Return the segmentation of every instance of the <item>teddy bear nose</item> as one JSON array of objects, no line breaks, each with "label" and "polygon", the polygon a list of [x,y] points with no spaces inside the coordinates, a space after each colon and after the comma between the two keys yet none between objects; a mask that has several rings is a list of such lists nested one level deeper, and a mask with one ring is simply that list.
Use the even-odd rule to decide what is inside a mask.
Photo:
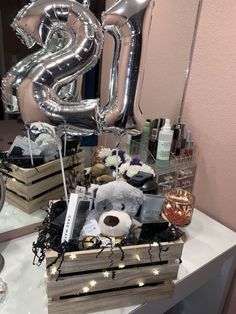
[{"label": "teddy bear nose", "polygon": [[119,224],[120,221],[118,217],[114,216],[109,215],[111,216],[106,216],[104,220],[104,223],[108,226],[114,227]]}]

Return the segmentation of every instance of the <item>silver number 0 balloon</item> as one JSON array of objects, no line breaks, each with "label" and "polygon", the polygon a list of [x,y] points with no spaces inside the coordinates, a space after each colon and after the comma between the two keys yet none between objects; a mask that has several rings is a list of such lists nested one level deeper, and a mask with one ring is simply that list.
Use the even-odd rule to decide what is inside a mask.
[{"label": "silver number 0 balloon", "polygon": [[96,18],[90,10],[78,2],[71,0],[64,0],[52,1],[38,0],[23,8],[16,17],[12,25],[25,43],[31,42],[31,46],[37,43],[46,50],[55,33],[64,39],[64,46],[52,54],[49,58],[39,61],[37,65],[33,67],[18,87],[18,95],[20,108],[23,120],[26,123],[41,121],[52,122],[56,124],[69,123],[76,127],[79,134],[87,135],[99,131],[98,114],[98,99],[85,100],[79,101],[68,101],[60,98],[60,91],[62,87],[76,79],[80,75],[91,69],[98,62],[103,45],[103,38],[102,27]]}]

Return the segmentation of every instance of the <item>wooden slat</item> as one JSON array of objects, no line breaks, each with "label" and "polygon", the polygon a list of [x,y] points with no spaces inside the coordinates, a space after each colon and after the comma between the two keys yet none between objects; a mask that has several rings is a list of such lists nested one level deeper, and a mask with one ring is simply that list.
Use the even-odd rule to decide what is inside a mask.
[{"label": "wooden slat", "polygon": [[22,237],[22,236],[30,234],[37,231],[37,228],[42,225],[42,222],[38,222],[38,223],[31,224],[26,226],[15,229],[9,230],[11,231],[2,232],[1,235],[0,239],[0,243],[18,238],[18,237]]},{"label": "wooden slat", "polygon": [[[49,175],[56,172],[60,171],[61,167],[60,166],[60,161],[61,160],[58,159],[51,161],[44,164],[35,168],[24,169],[13,164],[10,166],[12,170],[12,172],[8,172],[8,175],[13,177],[20,181],[25,182],[23,183],[27,184],[40,179],[41,178]],[[82,163],[83,161],[83,157],[84,153],[83,151],[74,155],[68,156],[63,158],[64,168],[68,168],[70,166],[74,164]]]},{"label": "wooden slat", "polygon": [[[100,250],[95,250],[81,251],[75,252],[77,257],[76,260],[69,259],[70,253],[65,253],[65,259],[62,265],[61,270],[62,274],[77,272],[87,271],[99,269],[108,268],[112,259],[113,263],[112,267],[117,267],[121,262],[121,257],[122,255],[119,248],[114,248],[112,258],[108,258],[111,253],[111,249],[105,249],[96,259],[96,256]],[[125,259],[124,261],[126,265],[132,265],[139,264],[150,263],[150,256],[148,252],[149,246],[145,244],[141,245],[122,247],[125,253]],[[169,260],[174,260],[180,258],[182,254],[183,244],[183,240],[177,240],[179,241],[167,243],[168,242],[162,243],[163,250],[161,256],[162,261]],[[152,246],[151,254],[152,256],[152,261],[156,262],[160,261],[159,256],[159,247]],[[52,251],[47,251],[47,257],[46,259],[47,265],[53,262],[57,256],[57,253],[51,250]],[[140,262],[137,260],[136,255],[138,254],[140,258]]]},{"label": "wooden slat", "polygon": [[[151,283],[155,283],[166,280],[176,279],[179,267],[179,263],[173,262],[165,265],[155,266],[148,266],[137,268],[124,269],[115,271],[115,277],[113,280],[111,271],[108,278],[104,278],[103,272],[99,272],[91,274],[86,274],[62,278],[55,282],[55,276],[52,278],[48,277],[48,290],[47,288],[48,297],[59,299],[59,297],[67,295],[72,295],[76,292],[77,293],[83,293],[83,287],[89,287],[92,292],[99,291],[106,289],[112,289],[124,287],[135,286],[141,281],[146,284]],[[95,281],[96,285],[93,287],[89,286],[91,281]],[[154,275],[153,270],[159,271],[159,275]]]},{"label": "wooden slat", "polygon": [[60,185],[62,182],[62,178],[60,173],[56,174],[58,175],[53,175],[50,177],[44,180],[42,180],[34,184],[28,185],[26,185],[20,182],[13,179],[8,179],[6,182],[6,188],[11,191],[15,192],[18,195],[24,197],[27,201],[32,199],[39,194],[51,189],[56,186]]},{"label": "wooden slat", "polygon": [[30,214],[39,209],[44,205],[50,200],[58,199],[59,198],[64,195],[64,191],[63,186],[61,186],[56,188],[51,191],[44,194],[37,198],[30,201],[28,201],[21,197],[7,190],[6,193],[6,200],[11,204],[22,210],[27,213]]},{"label": "wooden slat", "polygon": [[[52,174],[51,176],[44,179],[43,178],[39,181],[35,183],[33,183],[29,185],[23,184],[22,182],[18,181],[14,178],[13,179],[9,178],[6,181],[6,188],[9,190],[13,191],[27,200],[30,200],[42,193],[62,184],[63,182],[62,176],[61,172],[60,172],[56,174]],[[82,164],[74,167],[72,168],[77,171],[81,171],[83,168]],[[66,169],[65,174],[69,173]]]},{"label": "wooden slat", "polygon": [[173,295],[174,288],[174,284],[171,282],[165,282],[165,283],[152,287],[145,286],[126,290],[102,293],[89,296],[89,295],[81,297],[68,299],[67,300],[51,301],[48,302],[48,314],[82,314],[91,313],[103,310],[106,310],[134,305],[142,304],[148,302],[160,299],[169,298]]}]

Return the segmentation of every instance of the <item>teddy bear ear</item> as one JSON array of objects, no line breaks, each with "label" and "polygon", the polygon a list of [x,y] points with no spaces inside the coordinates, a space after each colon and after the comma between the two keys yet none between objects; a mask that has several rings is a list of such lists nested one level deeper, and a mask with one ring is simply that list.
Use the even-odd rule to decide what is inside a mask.
[{"label": "teddy bear ear", "polygon": [[111,201],[109,199],[105,199],[101,201],[96,204],[96,210],[103,212],[105,211],[109,211],[113,209],[113,207]]}]

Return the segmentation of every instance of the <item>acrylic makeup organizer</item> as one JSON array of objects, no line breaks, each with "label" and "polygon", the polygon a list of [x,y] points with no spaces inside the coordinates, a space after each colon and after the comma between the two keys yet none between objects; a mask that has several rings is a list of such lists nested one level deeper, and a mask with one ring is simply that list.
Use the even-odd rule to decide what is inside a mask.
[{"label": "acrylic makeup organizer", "polygon": [[189,157],[181,157],[177,159],[171,159],[168,166],[162,168],[157,166],[155,167],[156,175],[158,186],[158,192],[157,190],[158,195],[162,195],[166,192],[174,188],[181,188],[190,192],[192,192],[193,188],[196,170],[196,164],[194,156]]},{"label": "acrylic makeup organizer", "polygon": [[166,192],[174,188],[181,188],[186,190],[192,192],[193,188],[196,170],[196,165],[194,153],[190,156],[184,156],[184,157],[172,155],[169,161],[161,163],[158,163],[152,154],[148,151],[148,147],[139,142],[132,142],[133,147],[128,147],[128,153],[132,157],[136,157],[153,168],[156,174],[156,181],[158,185],[157,194],[161,196]]}]

